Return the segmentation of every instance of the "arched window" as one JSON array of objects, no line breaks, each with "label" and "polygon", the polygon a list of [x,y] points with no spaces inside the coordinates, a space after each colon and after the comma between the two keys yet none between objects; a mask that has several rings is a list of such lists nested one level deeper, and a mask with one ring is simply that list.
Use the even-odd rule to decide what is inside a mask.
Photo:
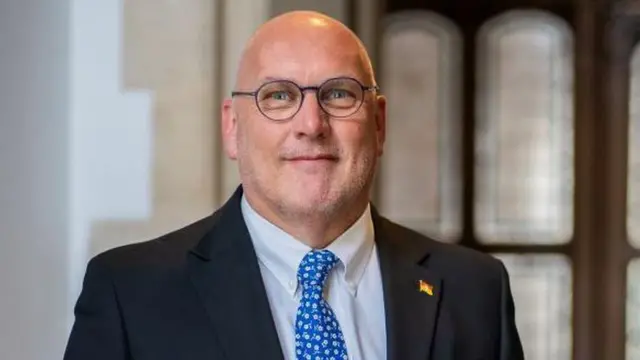
[{"label": "arched window", "polygon": [[461,38],[458,28],[448,20],[432,12],[411,11],[392,15],[386,19],[382,41],[381,54],[382,65],[381,80],[382,92],[388,96],[387,142],[379,176],[378,196],[379,204],[385,215],[398,222],[426,234],[445,241],[455,241],[461,232],[460,185],[460,111]]},{"label": "arched window", "polygon": [[[526,245],[561,244],[571,241],[573,233],[573,147],[573,34],[563,20],[541,11],[517,10],[504,13],[485,22],[477,35],[477,88],[475,94],[476,120],[474,229],[480,242],[486,244]],[[517,321],[527,357],[531,359],[572,359],[572,272],[570,259],[562,254],[530,254],[494,254],[503,260],[509,271],[517,309]]]},{"label": "arched window", "polygon": [[478,34],[478,90],[476,94],[477,117],[476,138],[476,201],[475,222],[479,240],[486,243],[521,243],[552,244],[565,243],[571,240],[573,228],[573,93],[572,68],[573,54],[572,33],[563,20],[539,11],[510,11],[485,23]]}]

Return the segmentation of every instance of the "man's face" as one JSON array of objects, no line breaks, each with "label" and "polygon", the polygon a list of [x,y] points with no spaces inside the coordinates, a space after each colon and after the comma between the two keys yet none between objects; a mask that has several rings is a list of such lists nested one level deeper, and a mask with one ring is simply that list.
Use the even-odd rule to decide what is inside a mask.
[{"label": "man's face", "polygon": [[[226,152],[232,158],[237,159],[245,192],[276,211],[294,215],[321,213],[331,214],[367,196],[378,158],[383,153],[385,101],[373,91],[365,91],[361,105],[355,113],[343,118],[336,118],[329,115],[319,106],[316,91],[304,91],[304,99],[298,112],[287,120],[275,121],[265,116],[251,96],[236,97],[225,102],[223,128]],[[373,85],[367,74],[358,49],[353,43],[327,34],[320,36],[292,34],[274,38],[271,42],[264,43],[257,52],[249,80],[240,82],[239,91],[254,91],[264,83],[277,79],[290,80],[302,87],[319,85],[331,78],[351,76],[366,86]],[[281,95],[271,94],[281,100]]]}]

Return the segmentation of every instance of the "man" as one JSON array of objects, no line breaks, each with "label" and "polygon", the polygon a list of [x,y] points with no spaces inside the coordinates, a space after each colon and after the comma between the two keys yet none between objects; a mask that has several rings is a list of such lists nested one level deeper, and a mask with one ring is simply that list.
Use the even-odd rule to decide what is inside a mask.
[{"label": "man", "polygon": [[226,204],[209,217],[153,241],[117,248],[93,258],[88,265],[83,291],[76,306],[76,318],[65,356],[65,360],[104,360],[324,359],[467,360],[484,359],[516,360],[524,358],[514,319],[514,308],[507,273],[499,260],[461,247],[436,242],[383,218],[369,202],[368,194],[385,138],[385,99],[379,93],[367,53],[355,35],[339,22],[315,12],[291,12],[273,19],[262,26],[247,44],[240,63],[235,92],[223,103],[222,130],[226,155],[238,161],[242,184]]}]

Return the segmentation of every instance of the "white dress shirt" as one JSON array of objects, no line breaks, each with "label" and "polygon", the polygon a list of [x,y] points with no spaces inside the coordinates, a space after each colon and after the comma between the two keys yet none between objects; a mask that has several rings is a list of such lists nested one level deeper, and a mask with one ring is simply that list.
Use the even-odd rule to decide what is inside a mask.
[{"label": "white dress shirt", "polygon": [[[383,293],[378,257],[374,240],[374,232],[369,205],[366,210],[353,226],[346,231],[326,248],[334,253],[340,260],[329,274],[325,287],[325,298],[333,310],[338,320],[345,339],[349,360],[382,360],[386,358],[386,335]],[[295,360],[294,323],[301,293],[297,278],[298,265],[311,248],[268,221],[257,213],[243,196],[241,204],[242,212],[257,254],[263,280],[283,352],[286,360]]]}]

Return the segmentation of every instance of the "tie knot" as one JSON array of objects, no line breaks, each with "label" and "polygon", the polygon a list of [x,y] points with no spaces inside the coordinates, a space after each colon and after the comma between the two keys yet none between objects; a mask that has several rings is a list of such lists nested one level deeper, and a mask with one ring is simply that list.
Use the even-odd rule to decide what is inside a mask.
[{"label": "tie knot", "polygon": [[298,268],[298,279],[304,289],[315,288],[321,291],[327,278],[329,273],[338,261],[339,260],[330,250],[313,250],[305,255]]}]

